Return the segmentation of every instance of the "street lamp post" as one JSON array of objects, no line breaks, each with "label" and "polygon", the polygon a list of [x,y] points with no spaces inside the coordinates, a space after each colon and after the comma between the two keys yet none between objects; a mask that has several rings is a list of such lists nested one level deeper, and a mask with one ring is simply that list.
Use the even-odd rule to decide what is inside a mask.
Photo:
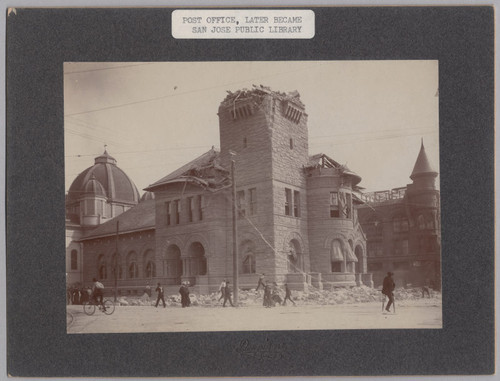
[{"label": "street lamp post", "polygon": [[238,274],[238,256],[237,233],[237,222],[236,197],[235,174],[235,166],[234,153],[231,152],[232,157],[231,164],[232,188],[232,205],[233,239],[233,273],[234,295],[234,301],[235,305],[238,305],[238,289],[239,285]]}]

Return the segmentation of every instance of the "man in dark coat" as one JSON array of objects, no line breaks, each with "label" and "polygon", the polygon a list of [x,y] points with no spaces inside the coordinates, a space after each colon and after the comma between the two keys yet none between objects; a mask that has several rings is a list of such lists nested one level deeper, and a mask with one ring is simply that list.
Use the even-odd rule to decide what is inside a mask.
[{"label": "man in dark coat", "polygon": [[225,307],[226,301],[229,301],[230,304],[233,308],[234,306],[232,302],[231,295],[231,290],[229,284],[231,282],[227,281],[226,280],[226,285],[224,289],[224,300],[223,307]]},{"label": "man in dark coat", "polygon": [[165,309],[166,305],[164,298],[164,290],[160,283],[158,281],[157,287],[155,291],[157,292],[157,299],[155,307],[158,307],[158,305],[160,301],[161,300]]},{"label": "man in dark coat", "polygon": [[263,306],[266,307],[271,307],[271,289],[270,285],[266,282],[266,284],[264,290]]},{"label": "man in dark coat", "polygon": [[182,284],[179,290],[179,292],[181,296],[181,304],[183,308],[185,307],[189,307],[190,304],[189,291],[187,282],[182,282]]},{"label": "man in dark coat", "polygon": [[393,273],[392,272],[388,272],[386,277],[384,278],[383,283],[382,293],[385,295],[389,298],[389,302],[387,303],[386,310],[388,312],[390,312],[390,307],[394,302],[394,294],[393,292],[395,288],[395,284],[393,279],[392,277]]}]

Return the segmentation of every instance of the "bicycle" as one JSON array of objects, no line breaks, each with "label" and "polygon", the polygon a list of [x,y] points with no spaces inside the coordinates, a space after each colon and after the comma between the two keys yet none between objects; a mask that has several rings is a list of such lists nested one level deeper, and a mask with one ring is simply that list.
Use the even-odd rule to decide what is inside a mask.
[{"label": "bicycle", "polygon": [[[100,304],[96,304],[94,299],[86,302],[84,302],[83,307],[84,313],[89,316],[93,315],[94,314],[96,310],[96,306],[97,306],[99,310],[103,312],[107,315],[111,315],[114,311],[115,307],[114,303],[110,300],[106,299],[104,299],[102,305]],[[105,308],[103,310],[103,304]]]}]

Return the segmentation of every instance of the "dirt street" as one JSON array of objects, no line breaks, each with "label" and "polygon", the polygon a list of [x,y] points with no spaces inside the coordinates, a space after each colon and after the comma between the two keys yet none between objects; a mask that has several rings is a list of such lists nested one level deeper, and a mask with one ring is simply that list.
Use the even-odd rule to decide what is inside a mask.
[{"label": "dirt street", "polygon": [[66,308],[73,316],[73,321],[68,328],[68,333],[73,333],[168,332],[225,331],[301,330],[330,329],[435,329],[442,328],[442,314],[441,301],[434,299],[405,300],[397,305],[395,313],[382,313],[380,302],[361,303],[357,304],[279,306],[272,308],[265,308],[261,306],[252,306],[232,308],[194,306],[187,308],[176,307],[128,306],[117,306],[114,313],[108,316],[98,310],[93,316],[84,315],[81,305],[71,305]]}]

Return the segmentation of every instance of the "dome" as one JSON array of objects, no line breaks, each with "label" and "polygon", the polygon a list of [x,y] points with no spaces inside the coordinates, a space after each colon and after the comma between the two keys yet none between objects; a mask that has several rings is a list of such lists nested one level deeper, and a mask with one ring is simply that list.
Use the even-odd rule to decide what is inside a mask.
[{"label": "dome", "polygon": [[153,192],[147,191],[141,196],[140,202],[141,202],[148,200],[154,200],[155,198],[155,196]]},{"label": "dome", "polygon": [[102,197],[106,197],[106,192],[104,188],[101,183],[97,180],[96,179],[94,175],[92,173],[92,176],[90,180],[85,184],[84,191],[84,195],[87,196]]},{"label": "dome", "polygon": [[108,202],[116,202],[130,204],[137,204],[139,200],[139,193],[136,186],[130,178],[116,164],[116,160],[111,156],[105,150],[103,154],[95,158],[95,164],[81,172],[76,178],[71,185],[68,192],[67,202],[72,203],[76,202],[92,188],[96,195],[107,197]]}]

